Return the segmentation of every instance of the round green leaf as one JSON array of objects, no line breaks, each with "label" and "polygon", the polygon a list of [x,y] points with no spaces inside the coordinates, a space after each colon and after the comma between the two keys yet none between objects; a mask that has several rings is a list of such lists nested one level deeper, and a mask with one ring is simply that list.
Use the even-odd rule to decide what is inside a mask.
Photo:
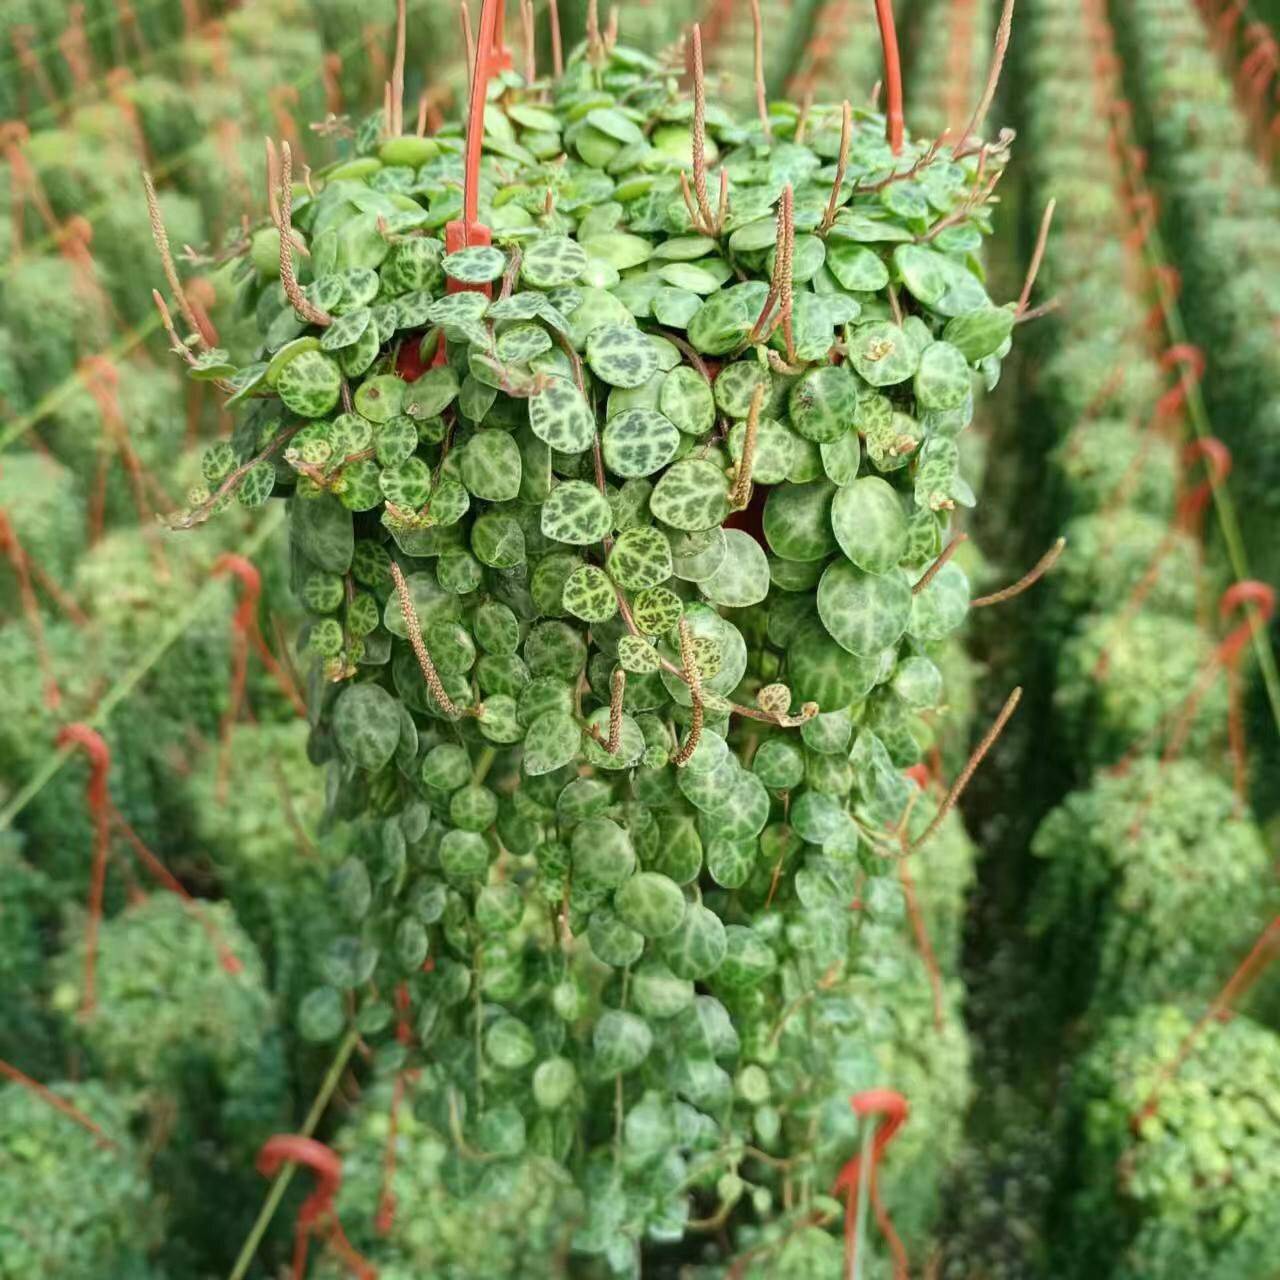
[{"label": "round green leaf", "polygon": [[569,284],[578,279],[587,266],[587,255],[578,243],[567,236],[547,235],[539,238],[524,249],[520,268],[522,279],[536,288],[552,288]]},{"label": "round green leaf", "polygon": [[276,390],[285,406],[302,418],[322,418],[332,411],[340,397],[342,376],[338,364],[318,350],[306,350],[287,363],[277,379]]},{"label": "round green leaf", "polygon": [[657,352],[647,336],[637,328],[623,325],[605,324],[594,329],[587,338],[586,358],[593,372],[603,381],[611,385],[626,388],[640,387],[659,370]]},{"label": "round green leaf", "polygon": [[630,877],[617,891],[614,898],[614,905],[619,917],[646,937],[654,938],[665,936],[678,928],[685,914],[686,904],[683,893],[677,884],[666,876],[652,872],[642,871]]},{"label": "round green leaf", "polygon": [[858,404],[857,384],[845,365],[826,365],[809,370],[793,386],[789,399],[790,421],[795,430],[806,439],[819,443],[837,440],[853,428]]},{"label": "round green leaf", "polygon": [[923,409],[934,410],[956,409],[965,404],[972,391],[972,377],[968,363],[958,348],[945,341],[934,341],[921,353],[919,366],[914,377],[914,389],[918,406]]},{"label": "round green leaf", "polygon": [[500,250],[491,246],[472,246],[447,255],[443,258],[443,266],[447,275],[457,281],[474,284],[487,283],[497,279],[502,275],[507,263],[506,255]]},{"label": "round green leaf", "polygon": [[566,453],[578,453],[590,447],[595,437],[596,425],[594,414],[582,394],[571,381],[560,378],[551,378],[539,393],[529,398],[529,425],[534,435],[555,450]]},{"label": "round green leaf", "polygon": [[905,381],[915,374],[919,360],[919,350],[905,332],[898,326],[889,322],[878,322],[858,326],[851,337],[849,355],[855,370],[866,382],[875,387],[894,385]]},{"label": "round green leaf", "polygon": [[615,541],[607,561],[608,571],[617,584],[630,592],[662,584],[671,576],[673,567],[671,543],[661,530],[648,526],[625,530]]},{"label": "round green leaf", "polygon": [[797,561],[814,561],[823,559],[838,547],[831,526],[831,509],[836,486],[826,480],[816,480],[804,485],[785,483],[771,490],[766,502],[763,520],[763,529],[770,548],[783,559]]},{"label": "round green leaf", "polygon": [[561,711],[548,711],[537,717],[529,726],[524,739],[523,766],[527,775],[536,776],[552,772],[572,762],[577,756],[581,741],[581,730],[571,714]]},{"label": "round green leaf", "polygon": [[650,509],[656,518],[677,529],[694,532],[710,529],[720,525],[729,512],[727,479],[715,464],[707,460],[690,458],[674,463],[662,476],[657,483],[650,501]]},{"label": "round green leaf", "polygon": [[837,560],[827,568],[819,584],[817,598],[819,614],[826,630],[842,647],[855,656],[869,658],[877,655],[901,638],[912,615],[912,592],[905,575],[895,571],[882,575],[868,574],[848,562]]},{"label": "round green leaf", "polygon": [[674,457],[680,445],[680,432],[663,414],[651,409],[635,408],[622,411],[609,419],[603,431],[602,445],[605,464],[613,474],[626,478],[638,478],[656,473]]},{"label": "round green leaf", "polygon": [[711,386],[697,370],[687,365],[680,365],[668,372],[662,380],[658,406],[662,413],[683,433],[700,437],[711,431],[715,424],[715,400]]},{"label": "round green leaf", "polygon": [[340,751],[352,763],[373,773],[381,769],[391,760],[399,743],[401,734],[400,703],[378,684],[361,683],[344,687],[335,704],[332,715],[334,737]]},{"label": "round green leaf", "polygon": [[522,463],[519,447],[509,432],[495,429],[485,429],[477,432],[467,443],[461,454],[461,479],[468,491],[476,497],[493,502],[501,502],[515,499],[519,494],[522,472]]},{"label": "round green leaf", "polygon": [[571,574],[565,583],[562,599],[564,610],[586,622],[596,624],[606,622],[617,612],[618,606],[614,586],[605,572],[595,565],[582,565]]},{"label": "round green leaf", "polygon": [[871,574],[884,574],[898,564],[908,548],[909,528],[903,504],[895,490],[880,477],[864,477],[838,489],[832,502],[831,515],[832,528],[843,552],[858,567]]},{"label": "round green leaf", "polygon": [[543,534],[552,540],[573,545],[591,545],[605,538],[612,528],[612,512],[606,497],[587,481],[566,480],[556,486],[542,507],[541,528]]},{"label": "round green leaf", "polygon": [[763,549],[751,535],[740,529],[725,529],[727,553],[716,572],[699,581],[698,586],[704,596],[714,604],[731,608],[743,608],[760,603],[768,596],[770,582],[770,572],[767,558]]}]

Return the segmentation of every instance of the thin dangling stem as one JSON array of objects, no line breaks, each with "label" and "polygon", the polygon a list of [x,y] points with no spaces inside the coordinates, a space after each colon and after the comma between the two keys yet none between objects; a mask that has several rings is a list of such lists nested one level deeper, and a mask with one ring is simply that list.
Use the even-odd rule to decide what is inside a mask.
[{"label": "thin dangling stem", "polygon": [[559,78],[563,73],[563,62],[562,39],[558,9],[558,0],[549,0],[548,5],[553,71],[554,77]]},{"label": "thin dangling stem", "polygon": [[981,608],[1002,603],[1021,594],[1033,585],[1051,569],[1065,549],[1066,541],[1065,537],[1059,537],[1027,574],[1008,587],[991,594],[973,599],[970,608]]},{"label": "thin dangling stem", "polygon": [[151,175],[144,169],[142,176],[153,240],[161,260],[162,269],[183,319],[192,333],[197,347],[206,345],[202,329],[192,309],[175,267],[167,232]]},{"label": "thin dangling stem", "polygon": [[689,687],[692,709],[689,733],[685,741],[672,758],[674,764],[681,767],[687,764],[699,745],[704,721],[704,712],[701,685],[701,676],[697,666],[690,629],[683,617],[679,624],[679,636],[682,673]]},{"label": "thin dangling stem", "polygon": [[1001,734],[1020,701],[1023,691],[1021,687],[1016,687],[1009,696],[993,724],[971,755],[964,768],[948,792],[934,817],[924,832],[911,843],[910,850],[914,852],[920,849],[937,831],[958,802],[981,763]]},{"label": "thin dangling stem", "polygon": [[746,423],[741,455],[729,497],[731,510],[744,510],[748,504],[752,485],[752,473],[757,442],[760,414],[763,401],[764,383],[759,383],[753,392]]},{"label": "thin dangling stem", "polygon": [[103,1132],[101,1128],[72,1104],[4,1060],[0,1058],[0,1075],[31,1092],[41,1100],[91,1133],[99,1145],[111,1149],[116,1148],[117,1143]]},{"label": "thin dangling stem", "polygon": [[851,106],[847,98],[842,105],[842,119],[841,136],[836,171],[828,204],[819,229],[820,233],[828,231],[833,224],[837,213],[846,171],[851,141]]},{"label": "thin dangling stem", "polygon": [[1036,242],[1015,312],[1015,318],[1021,318],[1027,309],[1034,284],[1041,267],[1056,206],[1056,199],[1051,198],[1046,205],[1039,228]]},{"label": "thin dangling stem", "polygon": [[394,59],[390,85],[391,97],[391,112],[390,129],[392,136],[399,137],[403,132],[403,113],[404,75],[406,48],[406,0],[397,0],[396,33]]},{"label": "thin dangling stem", "polygon": [[424,641],[421,626],[406,580],[398,564],[393,560],[390,564],[390,570],[402,617],[408,633],[408,638],[431,695],[447,716],[452,719],[459,718],[470,710],[462,708],[453,702],[446,691]]},{"label": "thin dangling stem", "polygon": [[700,27],[696,23],[692,30],[693,81],[693,122],[692,153],[695,195],[699,214],[709,235],[714,233],[715,224],[709,201],[707,186],[705,102],[705,88]]},{"label": "thin dangling stem", "polygon": [[756,105],[764,137],[767,143],[772,143],[772,135],[768,112],[764,71],[762,23],[759,0],[751,0],[754,50],[754,70]]},{"label": "thin dangling stem", "polygon": [[964,132],[956,141],[956,149],[960,148],[980,128],[995,97],[1010,39],[1015,0],[1005,0],[995,39],[992,59],[984,91]]},{"label": "thin dangling stem", "polygon": [[1156,1112],[1161,1091],[1178,1072],[1206,1027],[1228,1013],[1237,997],[1252,986],[1270,962],[1280,944],[1280,915],[1268,924],[1247,955],[1184,1037],[1172,1060],[1162,1067],[1152,1088],[1142,1106],[1131,1118],[1130,1123],[1134,1129]]},{"label": "thin dangling stem", "polygon": [[332,324],[334,318],[310,301],[301,290],[296,277],[293,260],[293,235],[291,219],[292,203],[292,154],[288,141],[281,143],[280,154],[281,181],[278,230],[280,234],[280,277],[286,296],[296,311],[304,320],[322,327]]},{"label": "thin dangling stem", "polygon": [[912,588],[912,594],[917,595],[926,589],[940,570],[945,565],[962,543],[968,539],[968,535],[964,533],[958,533],[949,541],[938,556]]},{"label": "thin dangling stem", "polygon": [[884,80],[886,100],[886,137],[893,155],[898,155],[902,152],[904,134],[903,91],[900,58],[892,0],[875,0],[877,17],[882,41],[885,70]]}]

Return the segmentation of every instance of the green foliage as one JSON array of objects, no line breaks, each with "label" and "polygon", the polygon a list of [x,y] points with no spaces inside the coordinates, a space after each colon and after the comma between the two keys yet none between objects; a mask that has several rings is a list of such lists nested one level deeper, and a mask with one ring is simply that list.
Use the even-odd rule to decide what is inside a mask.
[{"label": "green foliage", "polygon": [[1212,667],[1214,645],[1192,621],[1141,611],[1133,615],[1091,615],[1061,648],[1055,697],[1072,743],[1079,746],[1082,758],[1093,763],[1116,762],[1128,753],[1159,754],[1176,730],[1184,742],[1183,750],[1192,757],[1223,739],[1227,721],[1227,696],[1224,679],[1219,674],[1200,697],[1193,697]]},{"label": "green foliage", "polygon": [[[261,961],[225,906],[205,902],[188,905],[173,894],[161,893],[106,923],[101,930],[97,970],[97,1008],[80,1023],[82,1037],[109,1079],[141,1089],[155,1099],[188,1097],[192,1106],[223,1110],[222,1131],[249,1143],[260,1136],[262,1120],[276,1107],[280,1082],[273,1013],[263,985]],[[54,1006],[68,1012],[80,1007],[83,983],[84,942],[77,940],[55,961]],[[225,965],[230,957],[240,966],[233,974]]]},{"label": "green foliage", "polygon": [[[0,474],[0,510],[5,513],[29,562],[51,577],[56,585],[64,587],[68,583],[76,556],[82,545],[84,526],[83,502],[67,469],[54,460],[33,451],[17,451],[6,455]],[[0,563],[0,586],[7,599],[16,601],[18,585],[9,560],[6,556]]]},{"label": "green foliage", "polygon": [[99,1141],[94,1135],[18,1084],[0,1085],[0,1222],[0,1277],[10,1280],[36,1275],[56,1275],[71,1280],[94,1280],[106,1274],[125,1280],[149,1280],[156,1275],[147,1261],[160,1236],[159,1200],[148,1178],[145,1153],[129,1133],[129,1108],[126,1099],[98,1082],[66,1083],[54,1081],[50,1088],[100,1127],[113,1146]]},{"label": "green foliage", "polygon": [[[114,1087],[131,1088],[138,1107],[165,1115],[168,1142],[155,1168],[170,1194],[170,1230],[163,1255],[176,1271],[189,1273],[201,1258],[226,1266],[238,1231],[258,1193],[250,1159],[266,1135],[281,1128],[286,1082],[280,1034],[260,957],[226,905],[205,901],[188,904],[173,893],[161,892],[104,923],[99,934],[95,1009],[77,1020],[77,1032],[102,1078]],[[52,1006],[68,1014],[82,1006],[84,941],[77,936],[54,961]]]},{"label": "green foliage", "polygon": [[[1211,47],[1198,37],[1204,20],[1194,5],[1180,0],[1145,0],[1117,15],[1118,27],[1141,89],[1135,104],[1151,140],[1152,168],[1169,200],[1165,208],[1169,237],[1183,274],[1189,334],[1209,359],[1205,387],[1215,431],[1232,450],[1236,463],[1231,480],[1256,575],[1274,582],[1277,563],[1272,532],[1275,521],[1280,370],[1274,347],[1263,337],[1276,314],[1276,266],[1265,231],[1280,205],[1229,79]],[[1157,106],[1170,92],[1177,94],[1178,110],[1168,112]]]},{"label": "green foliage", "polygon": [[[921,143],[892,158],[878,117],[859,117],[833,220],[823,225],[840,150],[840,110],[814,106],[798,143],[794,118],[775,118],[773,144],[717,106],[708,110],[708,149],[729,175],[728,218],[716,235],[699,234],[679,195],[690,144],[689,105],[667,66],[623,48],[576,52],[547,109],[509,72],[487,116],[479,205],[494,245],[441,251],[464,168],[455,129],[418,141],[359,134],[360,162],[318,173],[294,203],[307,294],[335,323],[305,326],[251,253],[235,268],[242,308],[257,315],[262,337],[246,411],[231,441],[205,456],[213,476],[254,455],[298,414],[308,420],[271,462],[289,503],[293,584],[312,616],[303,632],[331,684],[316,700],[309,757],[328,764],[334,854],[328,941],[297,1017],[304,1040],[339,1037],[351,1008],[365,1037],[409,1044],[417,1129],[397,1129],[406,1211],[388,1247],[388,1266],[493,1275],[568,1251],[613,1274],[636,1274],[643,1249],[682,1241],[693,1218],[722,1210],[732,1229],[782,1202],[777,1168],[745,1148],[807,1163],[805,1200],[827,1187],[858,1142],[848,1092],[889,1081],[909,1092],[922,1120],[901,1155],[896,1204],[914,1239],[926,1237],[968,1089],[965,1041],[953,1008],[939,1033],[893,864],[883,856],[913,790],[900,771],[920,758],[921,717],[943,705],[936,655],[967,615],[968,578],[952,563],[918,594],[911,589],[944,543],[952,510],[973,501],[956,449],[981,378],[996,375],[1009,337],[967,255],[985,228],[976,162],[941,152],[876,195],[861,191],[926,155]],[[925,906],[950,967],[969,850],[952,831],[918,859]],[[789,183],[795,198],[794,306],[784,330],[762,314],[775,264],[779,197]],[[352,1136],[351,1222],[372,1214],[378,1159]],[[768,476],[764,545],[725,519]],[[429,661],[414,650],[388,565],[401,570]],[[445,361],[415,381],[395,352],[440,353]],[[904,251],[947,215],[966,233]],[[749,769],[747,725],[779,759]],[[712,389],[704,356],[732,357]],[[479,1229],[503,1238],[481,1259],[473,1243]],[[749,431],[757,433],[752,474],[739,477]],[[923,833],[931,805],[919,805],[906,836]],[[448,279],[493,289],[449,293]]]},{"label": "green foliage", "polygon": [[1093,613],[1130,616],[1139,608],[1150,614],[1167,614],[1190,619],[1195,613],[1200,552],[1191,536],[1170,528],[1166,519],[1124,507],[1111,511],[1087,515],[1071,520],[1062,531],[1067,545],[1047,585],[1053,594],[1054,615],[1065,628]]},{"label": "green foliage", "polygon": [[20,840],[10,835],[0,838],[0,971],[0,1058],[23,1064],[28,1073],[43,1079],[57,1072],[57,1026],[44,1007],[47,981],[46,955],[58,904],[48,879],[21,856]]},{"label": "green foliage", "polygon": [[1194,762],[1142,759],[1121,774],[1100,773],[1088,789],[1073,793],[1043,821],[1031,850],[1050,864],[1040,883],[1032,918],[1033,931],[1052,934],[1055,963],[1053,981],[1095,1015],[1174,997],[1208,999],[1280,904],[1269,884],[1269,853],[1255,826],[1240,815],[1232,787]]},{"label": "green foliage", "polygon": [[[1280,1080],[1280,1045],[1274,1033],[1242,1017],[1206,1024],[1174,1074],[1166,1076],[1193,1024],[1188,1016],[1173,1006],[1153,1005],[1111,1023],[1081,1063],[1071,1090],[1081,1184],[1071,1206],[1079,1262],[1070,1274],[1086,1276],[1110,1247],[1120,1251],[1111,1275],[1129,1280],[1195,1275],[1211,1280],[1260,1280],[1274,1271],[1275,1181],[1280,1151],[1280,1124],[1270,1103]],[[1154,1110],[1144,1110],[1155,1090]]]},{"label": "green foliage", "polygon": [[[583,1197],[556,1161],[525,1150],[525,1126],[554,1128],[554,1112],[522,1115],[511,1106],[495,1107],[479,1148],[460,1148],[455,1136],[465,1105],[460,1081],[442,1065],[431,1065],[409,1074],[392,1121],[393,1069],[366,1091],[358,1111],[336,1136],[333,1145],[343,1160],[343,1183],[336,1208],[347,1232],[388,1280],[406,1280],[431,1273],[469,1280],[555,1274],[576,1225],[583,1217]],[[388,1190],[396,1207],[390,1231],[376,1231],[374,1218]],[[317,1271],[322,1278],[336,1280],[343,1269],[332,1260]],[[386,1159],[390,1148],[395,1166],[388,1181]]]}]

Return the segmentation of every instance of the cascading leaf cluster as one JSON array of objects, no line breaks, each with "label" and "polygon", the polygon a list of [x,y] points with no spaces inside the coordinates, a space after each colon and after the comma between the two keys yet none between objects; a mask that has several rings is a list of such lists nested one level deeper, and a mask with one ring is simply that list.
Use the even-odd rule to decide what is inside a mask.
[{"label": "cascading leaf cluster", "polygon": [[0,1277],[11,1280],[34,1274],[54,1274],[75,1278],[107,1274],[126,1280],[149,1280],[157,1274],[146,1259],[161,1231],[156,1199],[140,1144],[129,1135],[127,1100],[97,1082],[53,1083],[57,1095],[101,1124],[102,1139],[72,1122],[16,1083],[0,1085],[0,1200],[6,1207],[0,1222]]},{"label": "cascading leaf cluster", "polygon": [[[513,72],[494,77],[486,106],[478,211],[494,242],[456,247],[441,233],[462,214],[467,175],[459,132],[386,138],[377,116],[359,132],[357,154],[283,196],[279,223],[259,230],[240,269],[242,306],[260,324],[262,350],[250,365],[205,351],[194,372],[226,382],[245,411],[231,440],[212,448],[187,523],[237,500],[251,507],[287,494],[295,587],[311,616],[301,638],[326,678],[315,685],[311,758],[330,767],[331,816],[346,852],[331,884],[342,927],[298,1013],[305,1036],[331,1041],[349,1024],[382,1041],[382,1069],[423,1072],[413,1100],[452,1202],[492,1195],[549,1160],[562,1172],[545,1184],[563,1232],[541,1232],[531,1207],[519,1266],[569,1250],[633,1274],[642,1243],[680,1242],[698,1215],[804,1216],[857,1143],[847,1093],[881,1080],[880,1052],[895,1044],[931,1063],[944,1090],[965,1071],[926,1015],[912,1032],[885,1020],[885,991],[929,1005],[909,944],[895,861],[931,819],[902,770],[916,761],[946,703],[936,657],[968,612],[968,580],[953,562],[922,579],[942,549],[953,508],[973,503],[956,442],[972,417],[974,385],[994,385],[1015,317],[990,301],[973,260],[988,224],[976,154],[889,152],[880,117],[812,107],[801,143],[790,120],[774,120],[774,138],[678,91],[671,67],[601,40],[578,50],[556,84],[528,86]],[[463,1265],[444,1236],[421,1232],[407,1204],[391,1245],[423,1266]],[[796,1161],[800,1197],[781,1204],[780,1160]],[[286,234],[308,250],[279,256]]]},{"label": "cascading leaf cluster", "polygon": [[1275,1182],[1280,1125],[1273,1103],[1280,1064],[1280,1042],[1274,1033],[1244,1017],[1209,1022],[1171,1079],[1164,1069],[1178,1057],[1194,1023],[1177,1007],[1153,1004],[1134,1016],[1114,1019],[1081,1061],[1072,1089],[1073,1118],[1083,1140],[1086,1181],[1070,1209],[1080,1247],[1078,1275],[1095,1274],[1100,1258],[1114,1263],[1108,1273],[1120,1280],[1149,1280],[1188,1275],[1228,1278],[1265,1277],[1273,1272],[1277,1200]]}]

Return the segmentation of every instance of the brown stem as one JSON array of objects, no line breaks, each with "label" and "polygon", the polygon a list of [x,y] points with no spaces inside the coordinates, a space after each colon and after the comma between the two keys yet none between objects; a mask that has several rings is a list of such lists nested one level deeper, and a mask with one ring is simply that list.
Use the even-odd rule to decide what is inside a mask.
[{"label": "brown stem", "polygon": [[957,146],[961,145],[980,128],[995,96],[1009,43],[1015,0],[1005,0],[997,30],[991,63],[984,91],[963,134],[957,141]]},{"label": "brown stem", "polygon": [[1046,205],[1039,227],[1037,238],[1015,312],[1015,317],[1021,318],[1027,309],[1033,287],[1043,261],[1056,204],[1056,199],[1051,198]]},{"label": "brown stem", "polygon": [[833,224],[838,210],[838,203],[845,176],[851,140],[851,106],[847,98],[842,105],[842,122],[840,146],[836,172],[828,204],[819,229],[822,234],[828,231]]},{"label": "brown stem", "polygon": [[1009,696],[993,724],[973,752],[960,774],[952,785],[934,817],[923,833],[910,844],[910,852],[918,851],[938,830],[948,815],[958,802],[981,763],[1003,731],[1019,702],[1023,692],[1021,687],[1016,687]]},{"label": "brown stem", "polygon": [[193,311],[177,273],[156,192],[151,175],[144,169],[142,176],[152,234],[160,258],[163,272],[179,309],[198,347],[206,345],[202,329]]},{"label": "brown stem", "polygon": [[406,580],[398,564],[393,559],[390,563],[390,570],[402,617],[408,632],[409,640],[430,693],[448,718],[457,719],[468,712],[453,702],[445,690],[424,641],[420,622]]},{"label": "brown stem", "polygon": [[754,50],[754,70],[756,105],[764,137],[767,143],[772,143],[772,134],[768,116],[763,58],[763,40],[762,23],[759,0],[751,0]]},{"label": "brown stem", "polygon": [[[693,126],[692,151],[694,186],[698,210],[705,228],[714,228],[714,217],[710,206],[707,187],[705,104],[705,88],[700,27],[696,23],[692,30],[693,80]],[[707,234],[716,234],[713,229]]]},{"label": "brown stem", "polygon": [[399,137],[403,131],[403,108],[406,29],[406,0],[397,0],[395,48],[390,88],[391,96],[391,110],[390,127],[392,136]]},{"label": "brown stem", "polygon": [[549,21],[551,41],[553,69],[554,76],[558,78],[563,74],[563,59],[561,30],[558,9],[558,0],[548,0]]},{"label": "brown stem", "polygon": [[757,385],[753,393],[746,424],[741,456],[729,497],[731,510],[743,510],[748,505],[752,483],[752,473],[758,433],[760,413],[763,401],[764,387],[763,383]]},{"label": "brown stem", "polygon": [[213,514],[221,500],[234,489],[248,472],[260,462],[265,460],[303,427],[304,423],[297,423],[281,432],[258,453],[232,470],[224,479],[210,497],[180,517],[170,518],[167,525],[174,530],[189,529],[205,522]]},{"label": "brown stem", "polygon": [[964,533],[958,533],[949,541],[938,556],[912,588],[912,595],[918,594],[927,588],[937,574],[952,556],[958,548],[969,536]]},{"label": "brown stem", "polygon": [[72,1104],[4,1060],[0,1058],[0,1074],[29,1091],[44,1102],[90,1132],[101,1147],[114,1148],[118,1145],[100,1129],[98,1125]]},{"label": "brown stem", "polygon": [[704,721],[704,713],[701,688],[701,677],[696,664],[691,635],[687,622],[682,618],[679,623],[679,633],[682,674],[689,687],[692,706],[692,715],[689,733],[685,741],[672,758],[678,768],[687,764],[699,745]]},{"label": "brown stem", "polygon": [[323,327],[333,324],[333,317],[315,305],[303,294],[296,277],[293,260],[292,199],[292,157],[290,144],[286,141],[281,144],[280,220],[278,228],[280,235],[280,277],[286,296],[296,312],[307,322]]},{"label": "brown stem", "polygon": [[174,353],[180,355],[188,365],[195,367],[199,362],[185,341],[177,334],[171,315],[163,297],[158,290],[152,289],[152,296],[161,318],[161,323],[170,339]]},{"label": "brown stem", "polygon": [[1066,545],[1066,539],[1060,536],[1032,569],[1015,583],[997,592],[971,600],[971,608],[981,608],[1002,603],[1019,595],[1032,586],[1052,568],[1062,553]]}]

